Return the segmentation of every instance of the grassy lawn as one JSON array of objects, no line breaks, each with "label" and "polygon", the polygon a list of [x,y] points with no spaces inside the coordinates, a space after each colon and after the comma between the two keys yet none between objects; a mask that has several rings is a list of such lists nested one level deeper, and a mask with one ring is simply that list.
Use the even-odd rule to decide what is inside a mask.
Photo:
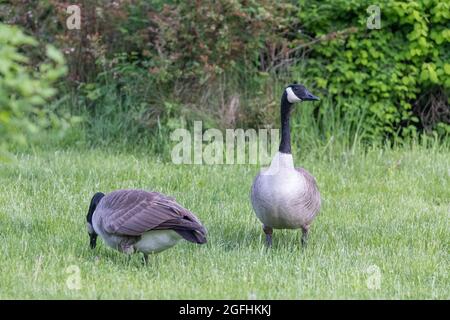
[{"label": "grassy lawn", "polygon": [[[450,298],[449,262],[450,152],[410,148],[390,151],[373,150],[364,155],[347,154],[327,159],[297,158],[297,163],[315,175],[322,193],[323,207],[312,228],[308,249],[300,249],[300,231],[275,231],[273,250],[266,251],[261,227],[252,210],[248,191],[259,167],[247,165],[221,166],[167,165],[141,154],[110,154],[103,151],[49,151],[19,156],[17,163],[0,165],[0,298],[99,298],[175,299],[179,298],[300,299],[343,298]],[[91,195],[97,191],[108,192],[119,188],[139,188],[158,191],[175,196],[178,202],[196,213],[209,230],[209,244],[199,246],[186,242],[151,258],[149,265],[144,267],[140,254],[128,257],[106,247],[100,239],[96,250],[89,250],[85,219]],[[72,286],[78,269],[80,273],[79,290]]]}]

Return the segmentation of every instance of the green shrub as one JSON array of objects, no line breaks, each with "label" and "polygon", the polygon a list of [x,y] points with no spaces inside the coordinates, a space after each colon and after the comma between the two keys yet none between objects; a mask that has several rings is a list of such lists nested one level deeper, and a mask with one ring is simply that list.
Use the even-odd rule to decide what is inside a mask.
[{"label": "green shrub", "polygon": [[48,106],[48,100],[55,95],[56,91],[53,85],[60,77],[66,73],[63,56],[57,49],[50,45],[46,46],[46,59],[37,67],[32,67],[28,64],[29,60],[24,53],[30,47],[35,47],[39,44],[31,37],[24,34],[18,27],[0,24],[0,146],[0,157],[4,158],[8,155],[7,150],[14,144],[25,144],[31,137],[35,137],[42,129],[54,126],[60,126],[61,122],[54,111]]},{"label": "green shrub", "polygon": [[[128,146],[150,140],[152,145],[165,144],[161,141],[174,128],[190,125],[195,120],[204,120],[204,127],[278,127],[279,97],[285,85],[293,81],[303,82],[323,98],[322,102],[309,106],[307,114],[296,113],[293,124],[302,127],[302,146],[342,139],[342,145],[352,145],[355,141],[372,143],[390,137],[415,135],[417,130],[434,131],[442,138],[450,134],[449,85],[449,3],[432,0],[409,1],[327,0],[299,0],[300,6],[290,0],[279,1],[259,0],[220,0],[211,5],[211,1],[153,0],[94,1],[79,0],[83,15],[81,30],[67,30],[65,4],[57,0],[36,1],[22,0],[18,6],[17,1],[7,1],[0,5],[0,20],[19,25],[44,42],[52,42],[64,52],[69,72],[62,84],[69,88],[70,98],[56,104],[86,118],[83,134],[89,144],[117,146],[119,141]],[[381,30],[367,30],[368,6],[374,4],[381,6]],[[30,65],[37,65],[43,57],[35,48],[27,53]]]},{"label": "green shrub", "polygon": [[[438,0],[396,1],[381,0],[375,3],[370,0],[301,0],[300,20],[308,37],[328,39],[315,46],[306,62],[307,77],[315,82],[317,86],[324,89],[337,101],[343,102],[343,112],[354,114],[356,109],[364,108],[367,116],[363,125],[369,134],[372,140],[395,134],[406,135],[414,134],[416,127],[434,128],[442,133],[450,133],[450,111],[448,102],[450,86],[450,3]],[[367,29],[366,22],[370,15],[367,11],[368,6],[376,4],[381,8],[381,29]],[[353,28],[353,32],[346,36],[338,36],[336,31]]]},{"label": "green shrub", "polygon": [[276,2],[266,0],[252,1],[221,0],[212,5],[210,1],[202,0],[198,1],[176,1],[171,5],[165,5],[162,10],[152,10],[150,17],[150,35],[149,39],[152,44],[150,48],[150,55],[154,64],[152,72],[174,79],[190,80],[195,79],[200,85],[207,82],[224,73],[235,73],[246,74],[250,72],[265,71],[276,61],[275,57],[287,46],[289,32],[296,22],[295,13],[296,7],[286,1]]}]

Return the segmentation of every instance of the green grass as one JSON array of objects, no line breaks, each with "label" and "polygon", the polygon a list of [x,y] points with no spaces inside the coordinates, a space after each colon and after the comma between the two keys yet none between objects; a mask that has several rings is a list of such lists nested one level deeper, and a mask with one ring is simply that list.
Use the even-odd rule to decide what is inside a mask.
[{"label": "green grass", "polygon": [[[189,298],[292,299],[352,298],[404,298],[449,299],[449,269],[450,151],[414,147],[395,150],[373,150],[363,154],[343,153],[337,156],[321,159],[316,156],[297,158],[297,164],[306,168],[317,177],[323,200],[323,207],[312,228],[307,250],[301,250],[299,231],[275,231],[273,250],[266,251],[260,224],[254,215],[249,200],[249,190],[258,166],[178,166],[162,163],[143,154],[110,154],[104,151],[40,151],[30,155],[20,155],[17,162],[0,166],[0,298],[74,298],[104,299],[111,298],[167,299]],[[144,267],[140,254],[128,257],[106,247],[101,240],[95,250],[88,249],[88,237],[85,227],[85,217],[91,196],[97,191],[107,192],[119,188],[140,188],[172,194],[181,204],[195,212],[209,230],[209,244],[199,246],[186,242],[151,258],[150,264]],[[69,289],[65,281],[71,276],[70,265],[80,268],[81,286],[79,290]],[[380,288],[369,288],[366,282],[374,277],[373,268],[380,268]]]}]

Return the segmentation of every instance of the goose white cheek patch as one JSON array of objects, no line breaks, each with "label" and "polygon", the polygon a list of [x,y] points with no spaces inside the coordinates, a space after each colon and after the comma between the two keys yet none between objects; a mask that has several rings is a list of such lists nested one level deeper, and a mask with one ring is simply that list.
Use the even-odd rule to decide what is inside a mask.
[{"label": "goose white cheek patch", "polygon": [[291,87],[288,87],[286,90],[287,94],[287,98],[290,103],[298,102],[302,101],[293,91]]},{"label": "goose white cheek patch", "polygon": [[95,230],[94,230],[92,225],[91,224],[87,222],[86,224],[88,233],[91,234],[95,232]]}]

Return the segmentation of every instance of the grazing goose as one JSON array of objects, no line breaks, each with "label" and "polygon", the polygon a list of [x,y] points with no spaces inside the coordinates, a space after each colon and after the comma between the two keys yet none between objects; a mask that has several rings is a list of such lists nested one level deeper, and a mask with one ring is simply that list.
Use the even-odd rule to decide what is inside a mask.
[{"label": "grazing goose", "polygon": [[172,198],[156,192],[149,192],[141,190],[117,190],[106,195],[97,192],[92,198],[87,216],[87,227],[90,238],[90,247],[95,249],[97,236],[101,236],[108,246],[125,253],[142,252],[146,263],[149,253],[158,253],[173,246],[183,239],[200,244],[206,243],[206,230],[195,215],[181,206]]},{"label": "grazing goose", "polygon": [[295,168],[291,150],[289,119],[292,105],[297,102],[319,100],[319,98],[310,93],[303,85],[293,84],[286,88],[281,99],[281,139],[279,150],[273,159],[268,169],[261,171],[256,177],[252,185],[251,198],[252,205],[257,216],[263,225],[263,230],[266,235],[267,246],[271,247],[273,229],[302,229],[302,245],[306,246],[308,231],[313,220],[320,208],[320,194],[314,177],[303,168]]}]

